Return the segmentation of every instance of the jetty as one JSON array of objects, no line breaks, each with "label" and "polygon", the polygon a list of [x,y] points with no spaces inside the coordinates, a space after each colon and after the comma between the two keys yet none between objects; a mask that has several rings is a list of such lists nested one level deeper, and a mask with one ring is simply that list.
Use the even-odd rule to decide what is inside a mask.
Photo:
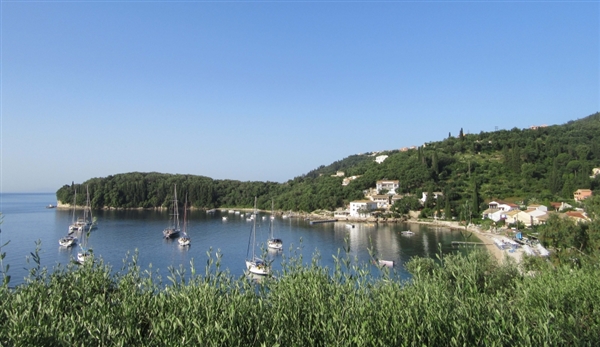
[{"label": "jetty", "polygon": [[327,220],[312,220],[308,223],[310,223],[310,225],[317,224],[326,223],[337,222],[337,219],[329,219]]},{"label": "jetty", "polygon": [[465,245],[487,245],[483,242],[476,242],[458,241],[451,241],[452,246]]}]

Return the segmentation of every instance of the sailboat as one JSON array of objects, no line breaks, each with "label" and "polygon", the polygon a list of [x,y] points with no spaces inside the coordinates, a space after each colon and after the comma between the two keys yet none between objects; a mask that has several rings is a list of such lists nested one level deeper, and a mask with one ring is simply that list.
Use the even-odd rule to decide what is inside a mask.
[{"label": "sailboat", "polygon": [[92,217],[91,205],[88,186],[86,186],[86,195],[87,193],[86,204],[83,213],[83,217],[78,218],[75,222],[76,206],[76,197],[77,193],[75,190],[74,198],[73,221],[69,228],[69,232],[70,234],[76,231],[80,232],[86,230],[86,229],[91,230],[97,228],[95,221]]},{"label": "sailboat", "polygon": [[272,200],[272,209],[270,221],[270,233],[269,238],[267,242],[268,248],[276,250],[282,250],[283,246],[283,243],[281,239],[277,238],[274,237],[274,203]]},{"label": "sailboat", "polygon": [[191,239],[187,233],[187,223],[188,225],[187,218],[187,197],[186,195],[186,200],[184,206],[184,218],[183,225],[182,236],[178,238],[178,242],[180,246],[190,246],[191,244]]},{"label": "sailboat", "polygon": [[[256,218],[254,218],[250,236],[249,241],[247,255],[245,263],[248,271],[253,274],[260,275],[266,275],[270,274],[270,265],[256,255],[255,251],[256,245]],[[256,204],[257,199],[255,196],[254,211],[254,215],[258,214],[257,213]],[[252,252],[250,256],[250,243],[252,246]]]},{"label": "sailboat", "polygon": [[87,230],[86,234],[82,235],[82,241],[79,246],[80,246],[80,249],[77,254],[77,261],[81,264],[92,258],[93,254],[93,253],[92,249],[87,247],[87,240],[92,229],[91,225],[90,225]]},{"label": "sailboat", "polygon": [[177,198],[176,183],[174,187],[173,210],[173,217],[174,215],[173,223],[172,225],[168,227],[163,230],[163,236],[168,239],[174,238],[178,236],[180,232],[179,217]]},{"label": "sailboat", "polygon": [[73,203],[73,207],[72,222],[69,226],[68,229],[68,233],[71,234],[79,229],[80,226],[76,223],[75,219],[76,209],[76,205],[77,191],[75,188]]}]

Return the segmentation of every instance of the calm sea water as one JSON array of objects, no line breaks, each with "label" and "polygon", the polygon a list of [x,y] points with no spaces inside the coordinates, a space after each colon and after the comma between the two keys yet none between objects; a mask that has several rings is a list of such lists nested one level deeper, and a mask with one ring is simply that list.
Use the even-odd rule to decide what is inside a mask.
[{"label": "calm sea water", "polygon": [[[169,213],[154,211],[92,211],[98,222],[98,229],[92,231],[88,243],[96,257],[100,257],[115,270],[120,269],[127,254],[139,253],[138,262],[143,271],[150,269],[160,274],[164,283],[170,266],[177,268],[181,265],[188,269],[192,259],[198,271],[202,271],[208,258],[207,253],[212,247],[212,255],[218,250],[223,254],[222,265],[234,275],[243,275],[252,223],[244,216],[219,210],[211,214],[201,211],[188,212],[189,227],[188,232],[192,239],[192,246],[183,248],[174,241],[164,240],[162,230],[169,225]],[[433,228],[422,225],[394,224],[371,225],[358,223],[351,229],[344,222],[328,223],[311,225],[303,219],[275,217],[275,236],[284,240],[284,250],[280,253],[267,253],[273,261],[274,270],[280,270],[282,257],[300,253],[307,264],[318,252],[321,265],[333,268],[333,256],[342,253],[347,239],[351,257],[357,257],[359,262],[370,263],[369,247],[381,259],[396,261],[394,268],[404,279],[410,276],[402,267],[412,256],[425,256],[434,257],[440,244],[444,252],[452,252],[451,240],[461,240],[461,233],[444,228]],[[0,211],[3,217],[0,236],[1,243],[10,242],[1,250],[7,254],[3,265],[10,264],[11,286],[21,284],[34,264],[25,260],[35,249],[36,239],[41,241],[41,264],[51,270],[58,263],[65,265],[73,260],[79,247],[66,248],[58,246],[58,240],[67,234],[67,229],[73,218],[73,211],[44,208],[49,204],[56,204],[55,194],[0,194]],[[257,225],[257,247],[264,247],[268,237],[270,213],[261,213]],[[414,232],[413,236],[400,235],[402,230],[410,230]]]}]

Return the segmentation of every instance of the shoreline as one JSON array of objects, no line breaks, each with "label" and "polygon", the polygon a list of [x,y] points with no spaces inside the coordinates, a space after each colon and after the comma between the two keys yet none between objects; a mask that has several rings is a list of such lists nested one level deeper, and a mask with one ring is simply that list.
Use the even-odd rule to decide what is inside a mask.
[{"label": "shoreline", "polygon": [[[307,218],[313,220],[324,220],[333,218],[339,222],[368,223],[383,223],[381,224],[394,223],[421,224],[433,227],[442,227],[454,230],[465,230],[465,226],[456,221],[432,221],[420,220],[413,218],[393,218],[381,219],[376,217],[366,218],[349,218],[337,219],[333,216],[310,213],[304,213],[298,212],[277,210],[274,215],[287,215],[293,218]],[[491,239],[493,233],[484,231],[474,225],[469,225],[466,230],[473,233],[478,240],[484,245],[488,253],[492,256],[501,264],[508,258],[514,258],[517,263],[521,261],[522,251],[523,250],[519,249],[512,253],[499,249]],[[224,213],[233,210],[244,212],[250,212],[254,210],[253,208],[231,208],[223,207],[210,209],[190,207],[190,210],[204,210],[208,211],[215,210],[219,210]],[[105,207],[101,210],[162,210],[167,207],[141,208],[121,208]],[[73,209],[72,204],[63,204],[58,202],[56,209]],[[85,206],[76,206],[75,209],[83,209]],[[272,211],[260,210],[258,212],[269,213]]]}]

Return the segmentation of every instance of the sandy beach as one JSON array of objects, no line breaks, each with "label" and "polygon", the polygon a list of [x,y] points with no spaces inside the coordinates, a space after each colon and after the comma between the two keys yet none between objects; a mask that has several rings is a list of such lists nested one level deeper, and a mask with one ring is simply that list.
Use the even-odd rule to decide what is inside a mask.
[{"label": "sandy beach", "polygon": [[[495,244],[493,239],[496,238],[502,240],[508,240],[509,238],[499,233],[494,233],[479,229],[476,225],[471,225],[466,229],[470,232],[473,232],[476,237],[485,245],[487,251],[500,263],[507,261],[507,259],[511,259],[518,263],[522,260],[523,249],[519,247],[512,252],[509,252],[509,249],[502,250]],[[445,227],[456,230],[465,230],[465,226],[460,224],[459,222],[445,221],[422,221],[410,219],[406,223],[422,224],[440,227]]]}]

